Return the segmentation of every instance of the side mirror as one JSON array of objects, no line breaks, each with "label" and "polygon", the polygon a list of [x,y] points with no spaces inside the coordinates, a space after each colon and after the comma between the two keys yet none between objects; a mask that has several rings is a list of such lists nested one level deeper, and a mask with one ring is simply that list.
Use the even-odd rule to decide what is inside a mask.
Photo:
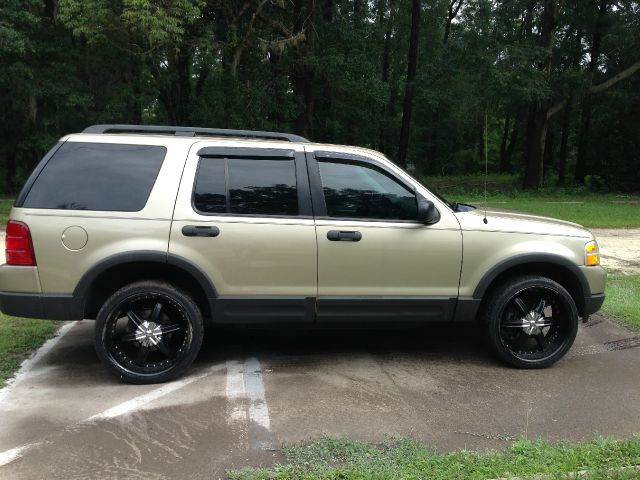
[{"label": "side mirror", "polygon": [[417,193],[417,220],[425,224],[433,224],[439,221],[440,215],[434,204],[430,201],[421,195]]}]

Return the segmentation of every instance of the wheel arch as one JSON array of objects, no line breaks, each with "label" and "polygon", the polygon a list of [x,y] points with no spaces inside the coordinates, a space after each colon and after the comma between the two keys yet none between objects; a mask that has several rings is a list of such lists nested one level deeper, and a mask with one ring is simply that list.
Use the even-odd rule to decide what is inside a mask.
[{"label": "wheel arch", "polygon": [[561,256],[549,254],[525,254],[507,259],[496,265],[484,275],[476,287],[473,298],[481,301],[480,309],[490,289],[510,277],[521,275],[539,275],[552,279],[564,287],[572,297],[577,307],[579,314],[583,317],[585,310],[585,298],[591,295],[589,283],[576,264]]},{"label": "wheel arch", "polygon": [[182,257],[164,252],[150,251],[137,251],[118,254],[108,257],[95,265],[84,274],[74,289],[73,297],[79,300],[82,306],[83,318],[95,318],[100,307],[109,296],[118,289],[125,285],[138,280],[163,280],[173,284],[192,295],[205,317],[211,317],[211,301],[217,297],[217,292],[210,278],[197,265]]}]

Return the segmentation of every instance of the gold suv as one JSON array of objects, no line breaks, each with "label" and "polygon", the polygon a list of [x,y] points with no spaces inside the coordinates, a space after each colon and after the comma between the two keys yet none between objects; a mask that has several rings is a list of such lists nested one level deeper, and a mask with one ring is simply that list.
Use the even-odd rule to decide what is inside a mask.
[{"label": "gold suv", "polygon": [[601,307],[607,274],[599,264],[598,246],[592,234],[577,224],[507,211],[482,211],[469,205],[447,203],[375,150],[313,143],[294,135],[270,132],[127,125],[96,125],[61,139],[34,170],[14,204],[6,230],[6,264],[0,267],[0,307],[5,314],[46,319],[95,319],[95,343],[98,356],[119,378],[132,383],[162,382],[179,376],[191,365],[202,344],[203,324],[287,324],[326,325],[479,321],[491,348],[505,361],[519,368],[549,367],[566,353],[576,337],[579,316],[585,318]]}]

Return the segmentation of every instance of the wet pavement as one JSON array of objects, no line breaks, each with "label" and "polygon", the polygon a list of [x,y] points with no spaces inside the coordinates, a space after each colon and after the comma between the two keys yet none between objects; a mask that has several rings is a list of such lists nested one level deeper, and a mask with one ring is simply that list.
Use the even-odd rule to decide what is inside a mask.
[{"label": "wet pavement", "polygon": [[101,366],[92,348],[92,321],[71,323],[62,337],[49,344],[12,386],[0,392],[0,479],[65,478],[221,478],[227,468],[267,465],[280,459],[277,447],[283,443],[305,441],[325,435],[346,435],[374,442],[388,436],[409,436],[427,443],[437,450],[500,448],[517,437],[580,440],[600,435],[630,436],[640,430],[640,336],[595,315],[590,322],[580,327],[576,343],[566,358],[547,370],[524,371],[510,368],[495,360],[480,342],[477,327],[463,324],[417,329],[359,331],[347,330],[268,330],[234,329],[210,331],[200,356],[186,377],[165,385],[133,386],[120,383]]}]

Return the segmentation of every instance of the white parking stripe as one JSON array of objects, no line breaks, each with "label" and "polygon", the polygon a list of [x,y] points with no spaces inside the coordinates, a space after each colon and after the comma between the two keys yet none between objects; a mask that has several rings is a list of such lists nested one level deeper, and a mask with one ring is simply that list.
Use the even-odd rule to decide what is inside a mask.
[{"label": "white parking stripe", "polygon": [[39,445],[44,442],[36,442],[14,448],[0,453],[0,466],[3,466],[21,457],[23,453],[27,450],[31,448]]},{"label": "white parking stripe", "polygon": [[17,384],[28,378],[35,365],[63,338],[65,334],[79,322],[74,321],[65,324],[59,329],[54,337],[46,341],[36,352],[34,356],[23,361],[18,371],[14,377],[8,381],[6,386],[0,390],[0,402],[3,402],[7,396],[11,393]]},{"label": "white parking stripe", "polygon": [[250,358],[245,361],[245,383],[246,389],[250,403],[249,406],[249,417],[253,422],[270,431],[270,419],[262,376],[261,365],[257,358]]},{"label": "white parking stripe", "polygon": [[244,371],[244,365],[236,360],[231,360],[226,363],[227,368],[226,387],[226,395],[229,402],[229,416],[232,421],[245,421],[247,416],[243,403],[246,397]]},{"label": "white parking stripe", "polygon": [[209,375],[211,370],[196,376],[187,377],[164,385],[147,393],[124,402],[109,409],[88,418],[82,423],[112,418],[127,414],[138,409],[144,405],[186,386]]}]

